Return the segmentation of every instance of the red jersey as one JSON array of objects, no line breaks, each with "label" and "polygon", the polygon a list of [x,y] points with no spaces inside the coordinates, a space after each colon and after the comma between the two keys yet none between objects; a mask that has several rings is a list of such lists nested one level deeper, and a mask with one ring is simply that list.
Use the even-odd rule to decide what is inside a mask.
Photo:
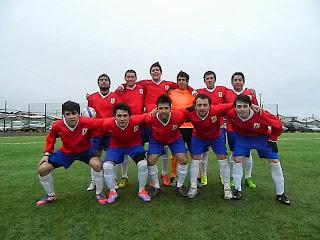
[{"label": "red jersey", "polygon": [[114,118],[111,118],[105,119],[102,127],[103,131],[107,132],[111,137],[110,147],[132,147],[140,145],[142,145],[142,127],[144,124],[146,115],[132,115],[129,119],[128,125],[126,127],[122,128],[118,126]]},{"label": "red jersey", "polygon": [[145,98],[144,89],[142,85],[136,84],[133,88],[125,87],[124,88],[122,91],[118,90],[115,91],[121,98],[123,102],[127,104],[130,107],[132,116],[133,115],[138,115],[142,114],[144,110],[144,106]]},{"label": "red jersey", "polygon": [[188,120],[193,124],[194,128],[193,135],[203,140],[213,140],[219,137],[220,135],[220,120],[225,113],[231,109],[232,109],[233,105],[233,104],[229,103],[231,104],[225,104],[211,105],[210,109],[207,115],[203,118],[199,116],[196,112],[197,111],[187,112],[189,111],[184,111],[187,120]]},{"label": "red jersey", "polygon": [[104,118],[113,117],[113,107],[118,103],[122,102],[120,97],[117,94],[110,92],[106,95],[105,96],[100,93],[101,92],[97,92],[92,94],[88,97],[88,107],[92,107],[95,109],[96,113],[96,118]]},{"label": "red jersey", "polygon": [[216,86],[212,89],[205,88],[199,89],[198,88],[197,93],[200,94],[204,94],[211,98],[211,104],[214,105],[221,104],[226,102],[226,94],[228,89],[226,87],[222,86]]},{"label": "red jersey", "polygon": [[92,138],[92,134],[94,130],[98,129],[101,125],[103,120],[93,119],[92,118],[80,117],[78,123],[74,128],[70,128],[66,123],[64,119],[56,121],[52,126],[52,128],[46,139],[45,152],[53,153],[54,149],[54,145],[57,138],[61,138],[62,144],[59,150],[66,154],[78,154],[88,150],[91,147],[89,139]]},{"label": "red jersey", "polygon": [[[252,104],[258,105],[258,103],[255,95],[253,91],[246,88],[243,91],[239,92],[237,92],[232,89],[227,89],[226,96],[226,103],[234,103],[235,99],[240,95],[245,95],[250,97],[252,102]],[[232,132],[233,131],[232,127],[228,121],[227,122],[227,130],[228,132]]]},{"label": "red jersey", "polygon": [[232,126],[235,132],[243,136],[261,136],[265,135],[269,136],[269,140],[274,141],[281,135],[282,129],[282,124],[279,118],[266,111],[261,113],[262,114],[252,112],[248,119],[244,120],[239,117],[235,109],[231,109],[226,115],[228,120]]},{"label": "red jersey", "polygon": [[137,83],[143,86],[145,93],[145,112],[149,112],[155,108],[156,108],[156,102],[159,97],[164,94],[167,94],[170,89],[175,89],[177,88],[177,84],[173,82],[164,80],[160,80],[159,82],[156,82],[152,80],[142,80]]},{"label": "red jersey", "polygon": [[181,136],[179,129],[180,126],[184,123],[185,119],[184,113],[182,111],[176,110],[172,110],[169,117],[168,122],[164,123],[159,119],[158,114],[158,113],[154,116],[146,116],[146,123],[147,127],[151,128],[152,132],[152,138],[162,144],[167,145],[172,143],[178,140]]}]

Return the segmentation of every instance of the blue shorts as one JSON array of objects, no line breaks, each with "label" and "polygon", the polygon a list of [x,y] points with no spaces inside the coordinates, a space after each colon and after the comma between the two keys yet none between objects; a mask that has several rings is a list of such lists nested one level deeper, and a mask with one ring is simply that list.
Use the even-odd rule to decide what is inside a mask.
[{"label": "blue shorts", "polygon": [[[138,145],[140,146],[130,147],[110,147],[106,153],[106,155],[104,161],[111,161],[115,163],[115,164],[119,164],[123,163],[125,154],[129,155],[131,158],[135,160],[136,156],[140,156],[140,158],[145,158],[145,151],[142,146]],[[141,160],[143,159],[139,159],[137,160]]]},{"label": "blue shorts", "polygon": [[90,139],[91,146],[92,150],[96,152],[97,153],[98,153],[103,150],[107,151],[106,150],[108,149],[110,142],[110,137],[106,137],[104,136],[102,137],[98,136],[100,137],[95,137]]},{"label": "blue shorts", "polygon": [[208,151],[208,147],[211,147],[215,154],[220,155],[227,155],[227,151],[225,143],[225,138],[223,133],[221,133],[219,137],[217,139],[211,140],[203,140],[197,137],[193,136],[192,135],[191,146],[191,154],[194,155],[200,155]]},{"label": "blue shorts", "polygon": [[62,167],[62,166],[66,169],[70,167],[72,163],[76,160],[82,161],[83,162],[89,164],[90,159],[97,156],[93,149],[90,149],[86,151],[79,154],[66,154],[60,151],[59,150],[50,155],[48,162],[56,168]]},{"label": "blue shorts", "polygon": [[227,138],[228,144],[230,151],[234,151],[235,141],[237,134],[234,132],[227,132]]},{"label": "blue shorts", "polygon": [[236,137],[234,151],[234,155],[235,157],[240,156],[244,156],[249,157],[250,155],[250,149],[256,149],[260,158],[275,159],[279,159],[279,155],[278,153],[273,151],[271,147],[268,144],[268,136],[259,136],[255,137],[243,136],[237,135]]},{"label": "blue shorts", "polygon": [[[165,153],[164,148],[165,145],[160,143],[156,141],[151,137],[149,142],[148,155],[152,155],[155,154],[160,156],[164,154]],[[172,154],[182,153],[186,153],[186,149],[185,144],[181,137],[179,139],[172,143],[168,145]]]}]

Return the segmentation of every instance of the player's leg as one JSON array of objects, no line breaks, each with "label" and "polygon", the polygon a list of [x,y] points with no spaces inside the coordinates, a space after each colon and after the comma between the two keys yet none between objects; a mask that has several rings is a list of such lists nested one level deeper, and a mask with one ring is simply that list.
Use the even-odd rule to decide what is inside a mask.
[{"label": "player's leg", "polygon": [[[92,151],[94,151],[97,155],[97,156],[101,157],[102,150],[103,138],[101,137],[93,137],[95,138],[91,138],[90,141]],[[94,170],[91,168],[90,174],[91,178],[90,182],[86,190],[88,191],[92,191],[96,189],[96,184],[94,180]]]},{"label": "player's leg", "polygon": [[164,146],[164,151],[165,153],[161,156],[162,168],[161,178],[163,182],[163,185],[166,186],[170,186],[170,182],[167,174],[168,170],[168,164],[169,154],[169,150],[168,146]]},{"label": "player's leg", "polygon": [[244,158],[243,166],[245,181],[245,185],[251,188],[256,188],[256,185],[253,179],[252,178],[252,172],[253,164],[252,155],[250,151],[250,156]]},{"label": "player's leg", "polygon": [[128,181],[128,171],[129,157],[126,153],[124,156],[124,161],[121,165],[121,175],[122,177],[119,184],[119,187],[122,188],[126,186]]},{"label": "player's leg", "polygon": [[201,184],[204,186],[208,185],[207,184],[207,174],[208,158],[208,151],[206,151],[202,154],[202,158],[200,164],[201,162],[200,166],[201,170]]},{"label": "player's leg", "polygon": [[241,180],[242,182],[243,173],[243,169],[242,164],[243,166],[244,155],[240,156],[234,156],[233,170],[233,174],[234,186],[233,198],[237,200],[241,199],[242,195]]},{"label": "player's leg", "polygon": [[236,137],[236,133],[232,132],[227,132],[227,140],[230,151],[230,155],[228,161],[229,159],[230,175],[231,176],[230,183],[231,187],[235,186],[234,185],[233,176],[234,175],[233,173],[234,157],[234,149]]}]

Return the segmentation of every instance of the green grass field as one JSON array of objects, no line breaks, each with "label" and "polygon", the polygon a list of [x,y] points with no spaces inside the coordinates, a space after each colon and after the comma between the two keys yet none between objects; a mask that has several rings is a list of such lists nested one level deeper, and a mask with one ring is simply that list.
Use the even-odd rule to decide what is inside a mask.
[{"label": "green grass field", "polygon": [[[135,165],[131,161],[129,173],[130,178],[128,187],[119,191],[120,197],[114,205],[98,206],[94,198],[94,192],[85,192],[89,179],[89,169],[87,165],[77,162],[68,170],[59,169],[54,173],[55,187],[58,199],[55,203],[42,207],[36,207],[34,202],[45,195],[38,181],[37,164],[42,155],[44,143],[44,137],[0,137],[0,209],[1,223],[0,227],[1,239],[289,239],[320,239],[320,193],[319,188],[320,160],[320,134],[296,134],[282,134],[279,143],[279,149],[286,182],[286,192],[291,202],[291,206],[280,205],[274,198],[274,188],[269,167],[266,161],[258,159],[254,151],[254,168],[253,175],[258,186],[254,191],[243,187],[243,198],[239,201],[226,201],[222,199],[222,187],[218,181],[218,164],[211,153],[209,161],[208,177],[209,185],[201,189],[201,194],[195,199],[182,199],[176,195],[173,188],[162,188],[161,196],[149,203],[143,203],[136,197],[137,185]],[[189,187],[189,177],[185,184]]]}]

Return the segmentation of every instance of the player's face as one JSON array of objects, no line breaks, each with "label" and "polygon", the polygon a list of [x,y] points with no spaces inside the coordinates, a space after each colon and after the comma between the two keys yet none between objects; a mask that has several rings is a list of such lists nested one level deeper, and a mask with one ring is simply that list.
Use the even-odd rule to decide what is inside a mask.
[{"label": "player's face", "polygon": [[236,104],[235,109],[238,115],[242,118],[244,118],[244,119],[249,117],[250,111],[250,107],[248,103],[240,102],[242,101],[237,101]]},{"label": "player's face", "polygon": [[169,117],[171,109],[171,106],[167,103],[159,103],[157,107],[157,108],[159,114],[159,118],[163,121],[167,121]]},{"label": "player's face", "polygon": [[210,89],[214,88],[214,87],[216,80],[213,74],[207,74],[209,75],[205,75],[205,77],[204,81],[208,89]]},{"label": "player's face", "polygon": [[100,90],[105,91],[109,90],[110,86],[110,82],[108,78],[105,76],[103,76],[99,78],[98,83]]},{"label": "player's face", "polygon": [[235,75],[232,80],[231,83],[235,91],[242,91],[244,86],[244,80],[241,75]]},{"label": "player's face", "polygon": [[75,112],[69,111],[65,111],[64,116],[66,122],[68,126],[72,128],[75,127],[79,119],[79,113],[74,111]]},{"label": "player's face", "polygon": [[188,87],[188,82],[186,78],[184,77],[178,77],[177,82],[178,88],[181,90],[186,90]]},{"label": "player's face", "polygon": [[152,67],[150,72],[151,76],[154,81],[160,81],[160,79],[162,74],[159,67]]},{"label": "player's face", "polygon": [[135,74],[133,73],[127,73],[125,77],[125,81],[128,87],[133,87],[135,85],[137,78]]},{"label": "player's face", "polygon": [[117,122],[118,126],[122,127],[126,127],[129,121],[129,113],[127,111],[121,110],[117,110],[115,116],[115,121]]},{"label": "player's face", "polygon": [[195,109],[198,115],[202,117],[204,117],[208,114],[210,107],[210,105],[208,99],[204,99],[198,98],[196,101],[195,105]]}]

